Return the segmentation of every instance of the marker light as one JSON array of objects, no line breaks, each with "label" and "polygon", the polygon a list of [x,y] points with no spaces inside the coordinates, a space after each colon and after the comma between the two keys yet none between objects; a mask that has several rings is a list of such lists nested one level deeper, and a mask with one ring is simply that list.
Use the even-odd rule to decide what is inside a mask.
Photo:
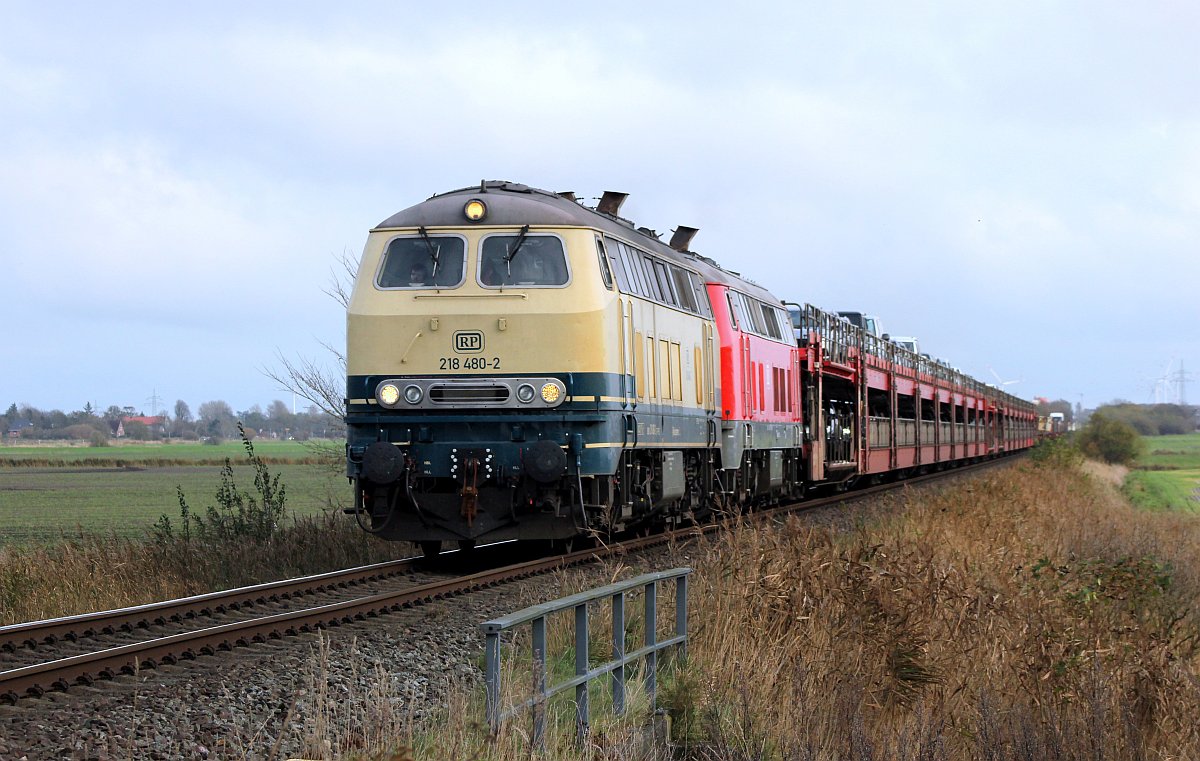
[{"label": "marker light", "polygon": [[397,386],[389,383],[380,387],[378,391],[378,398],[381,404],[389,407],[395,405],[399,400],[400,396],[400,392]]},{"label": "marker light", "polygon": [[486,206],[483,201],[476,199],[471,199],[464,207],[464,214],[469,221],[476,222],[483,220],[486,216],[487,210]]},{"label": "marker light", "polygon": [[552,383],[545,383],[541,389],[541,397],[545,403],[552,404],[558,401],[561,394],[561,392],[558,386]]},{"label": "marker light", "polygon": [[414,385],[410,385],[405,388],[404,393],[405,400],[410,404],[414,405],[420,403],[423,397],[423,393],[420,387]]},{"label": "marker light", "polygon": [[533,386],[528,384],[522,384],[517,388],[516,395],[519,402],[527,404],[533,401],[535,397],[535,390]]}]

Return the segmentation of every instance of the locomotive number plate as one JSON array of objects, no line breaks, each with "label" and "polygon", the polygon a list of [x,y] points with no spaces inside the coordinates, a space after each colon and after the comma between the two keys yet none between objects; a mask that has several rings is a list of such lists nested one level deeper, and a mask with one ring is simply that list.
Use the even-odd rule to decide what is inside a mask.
[{"label": "locomotive number plate", "polygon": [[501,359],[497,357],[440,357],[439,362],[439,370],[501,370]]}]

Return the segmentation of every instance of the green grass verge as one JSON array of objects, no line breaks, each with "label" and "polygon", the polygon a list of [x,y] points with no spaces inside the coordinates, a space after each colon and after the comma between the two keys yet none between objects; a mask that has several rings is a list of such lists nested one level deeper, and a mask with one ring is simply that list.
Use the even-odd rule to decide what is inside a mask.
[{"label": "green grass verge", "polygon": [[1122,488],[1131,503],[1146,509],[1200,511],[1200,433],[1145,437],[1145,449],[1126,478]]},{"label": "green grass verge", "polygon": [[1200,433],[1192,434],[1145,437],[1146,448],[1144,453],[1136,462],[1135,467],[1149,469],[1193,469],[1200,468]]},{"label": "green grass verge", "polygon": [[[0,471],[5,467],[22,467],[30,463],[51,467],[78,464],[111,464],[170,461],[181,463],[221,463],[227,457],[236,462],[245,459],[245,449],[240,439],[227,440],[217,445],[183,441],[124,443],[106,447],[92,447],[83,442],[43,445],[17,445],[5,443],[0,438]],[[342,441],[305,442],[265,439],[252,442],[258,455],[268,461],[304,460],[315,457],[314,448],[319,444],[328,447],[341,448]]]},{"label": "green grass verge", "polygon": [[1167,509],[1200,511],[1200,469],[1189,470],[1133,471],[1126,477],[1122,489],[1133,504],[1143,508],[1160,510]]},{"label": "green grass verge", "polygon": [[[65,534],[113,534],[130,537],[143,536],[163,513],[176,522],[180,513],[175,487],[182,487],[193,511],[202,511],[212,503],[221,478],[219,466],[194,465],[137,469],[50,467],[0,468],[0,544],[58,539]],[[328,507],[330,496],[345,498],[350,494],[345,481],[332,467],[319,465],[273,465],[272,473],[279,473],[287,491],[287,506],[296,515],[317,514]],[[253,491],[253,471],[245,462],[244,451],[239,443],[228,450],[238,485]],[[272,449],[255,444],[255,450],[264,454]],[[297,446],[295,442],[286,442],[289,448]]]}]

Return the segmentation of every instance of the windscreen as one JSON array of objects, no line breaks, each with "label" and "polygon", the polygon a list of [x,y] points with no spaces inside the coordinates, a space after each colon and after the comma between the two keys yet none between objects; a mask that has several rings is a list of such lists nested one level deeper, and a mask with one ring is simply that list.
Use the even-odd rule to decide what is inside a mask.
[{"label": "windscreen", "polygon": [[463,282],[464,262],[464,242],[461,238],[446,236],[429,236],[428,240],[420,237],[397,238],[392,241],[385,252],[377,281],[379,288],[456,288]]},{"label": "windscreen", "polygon": [[569,281],[569,273],[561,240],[555,236],[527,235],[522,241],[518,235],[495,235],[484,239],[480,260],[479,283],[486,287],[519,286],[563,286]]}]

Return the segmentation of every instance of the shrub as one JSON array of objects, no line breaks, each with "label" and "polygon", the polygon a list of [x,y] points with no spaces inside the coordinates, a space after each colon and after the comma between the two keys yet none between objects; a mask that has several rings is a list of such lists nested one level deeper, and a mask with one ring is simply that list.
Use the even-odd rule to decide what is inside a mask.
[{"label": "shrub", "polygon": [[101,431],[93,429],[92,433],[89,435],[88,439],[90,447],[107,447],[110,445],[109,438]]},{"label": "shrub", "polygon": [[[267,541],[275,532],[286,513],[286,490],[278,474],[272,476],[265,461],[256,455],[252,443],[239,422],[238,427],[249,462],[254,470],[255,493],[240,490],[236,485],[231,461],[226,457],[221,474],[221,483],[216,494],[217,505],[207,507],[204,517],[191,509],[181,488],[177,487],[181,521],[179,537],[188,542],[194,540],[204,544],[244,538],[259,542]],[[172,542],[176,535],[168,516],[162,515],[156,527],[160,542]]]},{"label": "shrub", "polygon": [[1079,449],[1087,456],[1102,460],[1109,463],[1128,464],[1135,460],[1143,451],[1143,442],[1135,429],[1129,424],[1113,419],[1102,413],[1094,413],[1087,424],[1079,433],[1077,438]]},{"label": "shrub", "polygon": [[1055,467],[1067,467],[1077,465],[1082,459],[1082,455],[1071,439],[1067,437],[1061,436],[1053,438],[1045,438],[1039,441],[1030,452],[1031,459],[1036,463]]},{"label": "shrub", "polygon": [[89,441],[94,433],[100,433],[96,427],[86,424],[81,423],[72,425],[61,430],[66,438],[74,440]]}]

